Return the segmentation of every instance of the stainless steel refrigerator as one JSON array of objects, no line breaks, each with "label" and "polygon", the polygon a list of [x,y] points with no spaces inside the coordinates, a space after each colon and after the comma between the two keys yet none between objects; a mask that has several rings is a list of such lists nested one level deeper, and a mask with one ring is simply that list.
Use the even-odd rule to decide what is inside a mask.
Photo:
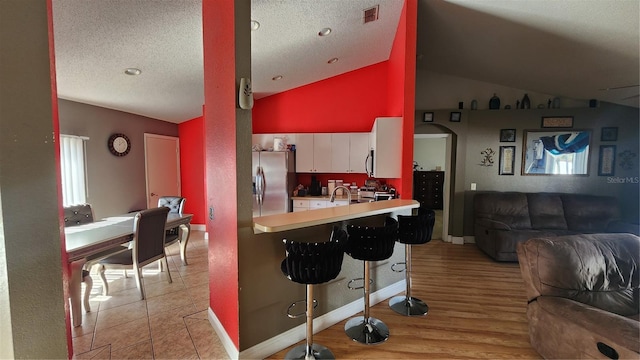
[{"label": "stainless steel refrigerator", "polygon": [[291,196],[295,183],[295,160],[293,152],[285,151],[261,151],[252,153],[253,185],[253,217],[285,213],[291,211]]}]

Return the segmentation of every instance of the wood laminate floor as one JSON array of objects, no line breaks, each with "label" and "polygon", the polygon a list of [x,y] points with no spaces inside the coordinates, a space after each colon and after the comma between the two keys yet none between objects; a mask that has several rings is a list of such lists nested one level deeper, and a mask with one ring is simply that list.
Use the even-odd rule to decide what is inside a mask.
[{"label": "wood laminate floor", "polygon": [[[329,347],[337,359],[541,359],[529,343],[525,290],[517,263],[499,263],[492,260],[480,251],[475,244],[455,245],[438,240],[434,240],[429,243],[413,247],[413,283],[412,295],[426,302],[430,308],[427,316],[415,317],[402,316],[389,309],[387,299],[371,308],[371,315],[386,323],[390,331],[390,338],[380,345],[363,345],[348,338],[344,331],[345,320],[315,335],[314,342]],[[291,347],[272,355],[269,359],[282,359]]]},{"label": "wood laminate floor", "polygon": [[[371,315],[383,321],[388,325],[391,335],[388,341],[379,345],[367,346],[352,341],[344,332],[345,320],[315,335],[315,342],[329,347],[338,359],[541,359],[529,344],[524,287],[517,263],[497,263],[481,252],[475,244],[455,245],[438,240],[434,240],[427,244],[413,247],[413,296],[422,299],[430,306],[429,314],[422,317],[404,317],[390,310],[387,299],[371,308]],[[124,278],[121,271],[108,271],[111,293],[107,298],[100,295],[101,288],[99,278],[94,276],[94,286],[91,298],[92,312],[83,314],[83,325],[72,330],[75,359],[227,359],[227,355],[207,318],[208,296],[207,245],[202,232],[194,232],[188,246],[189,266],[180,264],[177,245],[168,248],[173,283],[167,284],[164,273],[159,273],[156,266],[151,265],[146,268],[144,282],[149,299],[140,301],[133,277]],[[268,357],[268,359],[283,359],[290,347]]]}]

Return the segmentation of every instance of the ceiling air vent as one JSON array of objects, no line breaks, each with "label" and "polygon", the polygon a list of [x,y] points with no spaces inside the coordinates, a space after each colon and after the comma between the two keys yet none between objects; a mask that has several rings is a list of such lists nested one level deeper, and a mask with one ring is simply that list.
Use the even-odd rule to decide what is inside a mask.
[{"label": "ceiling air vent", "polygon": [[371,22],[378,20],[379,6],[380,5],[376,5],[376,6],[370,8],[363,11],[364,15],[363,19],[365,24]]}]

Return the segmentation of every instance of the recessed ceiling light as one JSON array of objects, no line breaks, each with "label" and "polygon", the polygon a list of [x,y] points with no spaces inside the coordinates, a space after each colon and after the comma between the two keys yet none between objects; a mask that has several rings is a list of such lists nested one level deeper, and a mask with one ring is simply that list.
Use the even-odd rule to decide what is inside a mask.
[{"label": "recessed ceiling light", "polygon": [[280,80],[284,77],[282,75],[278,75],[276,76],[275,76],[271,79],[274,81]]},{"label": "recessed ceiling light", "polygon": [[259,29],[260,25],[261,24],[257,21],[253,20],[251,20],[251,31],[255,31]]},{"label": "recessed ceiling light", "polygon": [[329,60],[328,59],[327,63],[330,64],[336,63],[338,60],[338,58],[333,58]]},{"label": "recessed ceiling light", "polygon": [[124,72],[125,74],[134,76],[136,75],[140,75],[142,71],[140,69],[134,68],[126,68]]},{"label": "recessed ceiling light", "polygon": [[332,30],[331,28],[324,28],[317,34],[320,36],[326,36],[330,34]]}]

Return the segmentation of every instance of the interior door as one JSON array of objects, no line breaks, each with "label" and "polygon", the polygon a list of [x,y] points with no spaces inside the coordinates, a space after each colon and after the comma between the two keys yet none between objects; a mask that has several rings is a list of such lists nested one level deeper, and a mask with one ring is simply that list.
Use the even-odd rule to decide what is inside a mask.
[{"label": "interior door", "polygon": [[144,133],[145,155],[146,188],[147,192],[147,208],[153,208],[157,206],[159,196],[181,196],[179,148],[179,138],[167,136]]}]

